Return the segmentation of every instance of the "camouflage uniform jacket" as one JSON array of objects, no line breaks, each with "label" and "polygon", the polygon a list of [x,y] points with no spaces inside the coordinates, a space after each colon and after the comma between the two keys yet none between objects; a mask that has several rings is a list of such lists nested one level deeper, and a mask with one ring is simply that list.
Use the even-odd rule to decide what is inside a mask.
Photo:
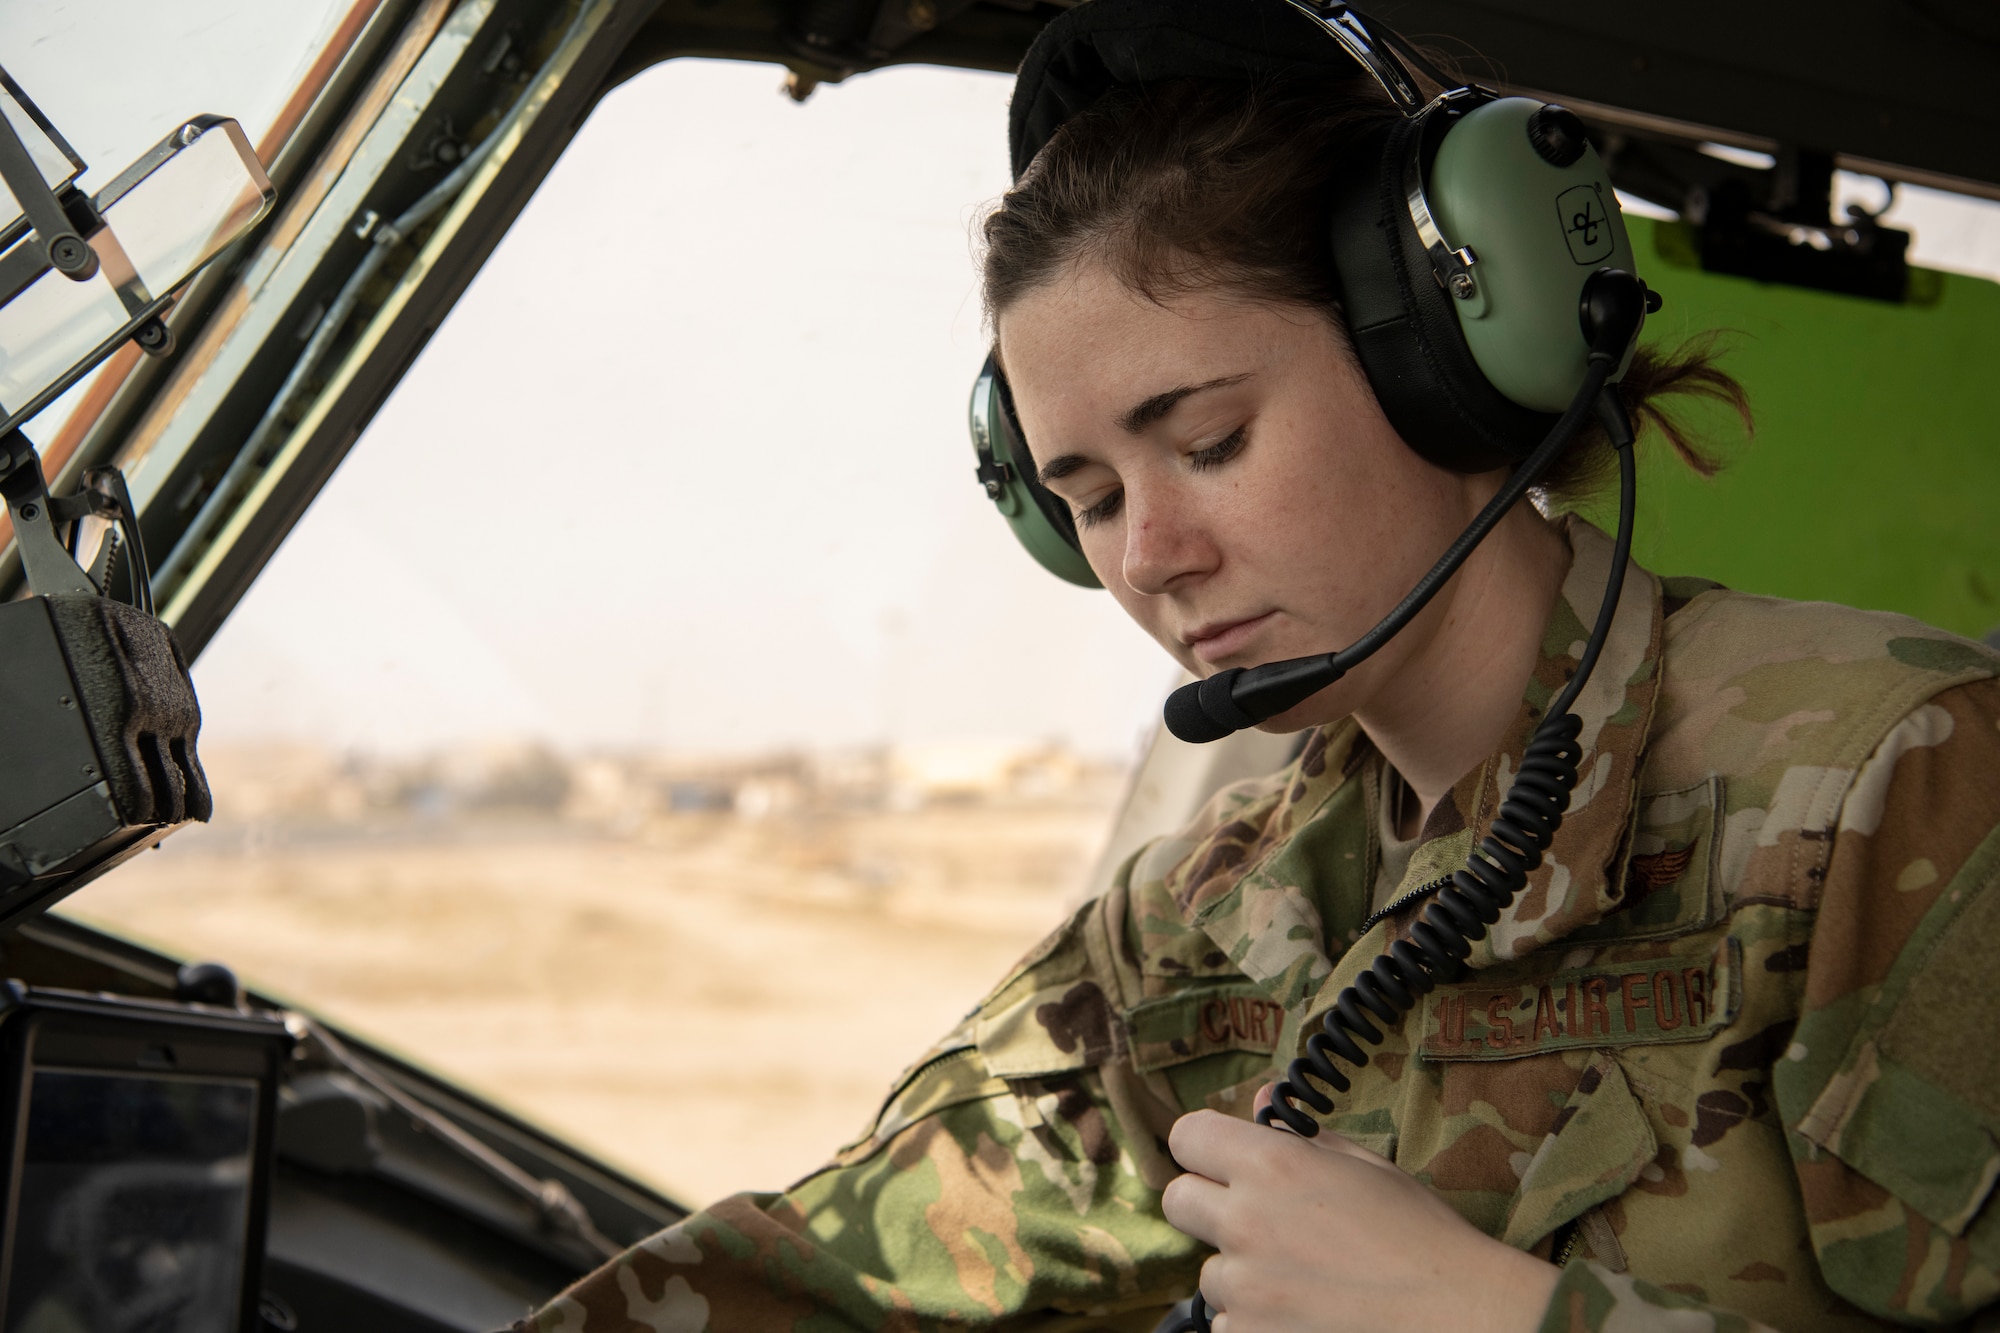
[{"label": "camouflage uniform jacket", "polygon": [[[2000,657],[1900,616],[1765,599],[1633,569],[1604,659],[1582,697],[1584,775],[1550,857],[1473,956],[1469,979],[1432,992],[1362,1071],[1326,1124],[1399,1163],[1487,1233],[1565,1265],[1543,1330],[1853,1329],[1961,1323],[2000,1292],[2000,1035]],[[1256,1088],[1279,1074],[1339,991],[1412,920],[1425,888],[1457,868],[1491,819],[1533,725],[1579,653],[1608,569],[1609,541],[1572,523],[1573,563],[1511,737],[1430,815],[1391,909],[1374,920],[1376,753],[1351,723],[1321,728],[1286,772],[1223,792],[1185,834],[1153,845],[1025,959],[965,1021],[904,1075],[865,1136],[787,1192],[729,1198],[615,1259],[521,1326],[542,1333],[694,1333],[701,1330],[1150,1329],[1167,1303],[1193,1290],[1205,1251],[1163,1221],[1159,1192],[1176,1173],[1163,1142],[1175,1117],[1204,1105],[1247,1117]]]}]

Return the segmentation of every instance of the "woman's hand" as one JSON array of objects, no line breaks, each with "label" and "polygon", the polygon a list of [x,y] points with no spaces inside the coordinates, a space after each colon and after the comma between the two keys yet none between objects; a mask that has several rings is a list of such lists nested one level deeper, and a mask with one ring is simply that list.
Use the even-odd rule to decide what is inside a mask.
[{"label": "woman's hand", "polygon": [[1557,1268],[1479,1233],[1438,1196],[1385,1159],[1329,1132],[1312,1140],[1204,1110],[1180,1118],[1169,1137],[1173,1156],[1188,1172],[1168,1184],[1163,1201],[1166,1218],[1177,1228],[1219,1250],[1202,1268],[1201,1291],[1223,1314],[1214,1322],[1217,1333],[1312,1333],[1452,1330],[1456,1333],[1532,1333],[1560,1276]]}]

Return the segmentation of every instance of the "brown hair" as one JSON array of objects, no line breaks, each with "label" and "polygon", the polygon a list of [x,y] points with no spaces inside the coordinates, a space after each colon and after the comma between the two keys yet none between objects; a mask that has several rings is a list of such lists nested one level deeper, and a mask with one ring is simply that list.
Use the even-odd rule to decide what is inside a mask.
[{"label": "brown hair", "polygon": [[[1079,261],[1104,262],[1131,288],[1155,302],[1194,290],[1228,288],[1274,303],[1311,308],[1343,329],[1328,234],[1339,163],[1351,144],[1398,114],[1375,86],[1361,79],[1248,83],[1183,80],[1117,89],[1063,124],[984,223],[983,297],[990,321],[1028,292]],[[1716,366],[1713,335],[1670,349],[1641,346],[1618,389],[1642,438],[1656,432],[1695,473],[1712,477],[1720,464],[1691,439],[1666,399],[1705,400],[1727,405],[1750,427],[1748,398],[1739,382]],[[1557,508],[1589,500],[1614,469],[1600,427],[1593,425],[1551,467],[1540,488]]]}]

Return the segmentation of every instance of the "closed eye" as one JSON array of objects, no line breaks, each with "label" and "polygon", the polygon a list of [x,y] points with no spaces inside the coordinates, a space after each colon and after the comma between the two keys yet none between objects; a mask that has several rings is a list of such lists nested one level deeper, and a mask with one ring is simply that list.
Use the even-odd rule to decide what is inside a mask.
[{"label": "closed eye", "polygon": [[1077,512],[1076,521],[1080,528],[1092,528],[1114,517],[1122,506],[1122,488],[1111,492],[1093,504]]},{"label": "closed eye", "polygon": [[[1248,427],[1246,423],[1215,444],[1186,456],[1191,471],[1202,472],[1222,466],[1239,454],[1247,443]],[[1079,529],[1092,528],[1115,517],[1122,505],[1123,492],[1121,488],[1111,492],[1093,504],[1076,512],[1075,519]]]},{"label": "closed eye", "polygon": [[1247,425],[1239,427],[1228,436],[1214,445],[1187,455],[1190,469],[1199,472],[1219,467],[1240,453],[1247,441]]}]

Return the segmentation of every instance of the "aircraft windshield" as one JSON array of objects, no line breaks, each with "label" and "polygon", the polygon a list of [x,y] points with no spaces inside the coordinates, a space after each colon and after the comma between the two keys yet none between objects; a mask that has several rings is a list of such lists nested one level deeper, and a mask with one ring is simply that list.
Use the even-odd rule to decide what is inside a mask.
[{"label": "aircraft windshield", "polygon": [[[900,1067],[944,1033],[1083,890],[1138,746],[1174,667],[1109,601],[1046,576],[1021,552],[975,481],[965,402],[985,349],[968,226],[1006,186],[1004,77],[914,68],[859,77],[793,106],[776,67],[690,61],[655,67],[606,98],[341,468],[195,667],[219,816],[80,891],[62,910],[187,955],[217,958],[692,1198],[799,1175],[859,1129]],[[787,1080],[758,1074],[780,1049],[797,1062]],[[609,263],[577,241],[610,235]]]}]

